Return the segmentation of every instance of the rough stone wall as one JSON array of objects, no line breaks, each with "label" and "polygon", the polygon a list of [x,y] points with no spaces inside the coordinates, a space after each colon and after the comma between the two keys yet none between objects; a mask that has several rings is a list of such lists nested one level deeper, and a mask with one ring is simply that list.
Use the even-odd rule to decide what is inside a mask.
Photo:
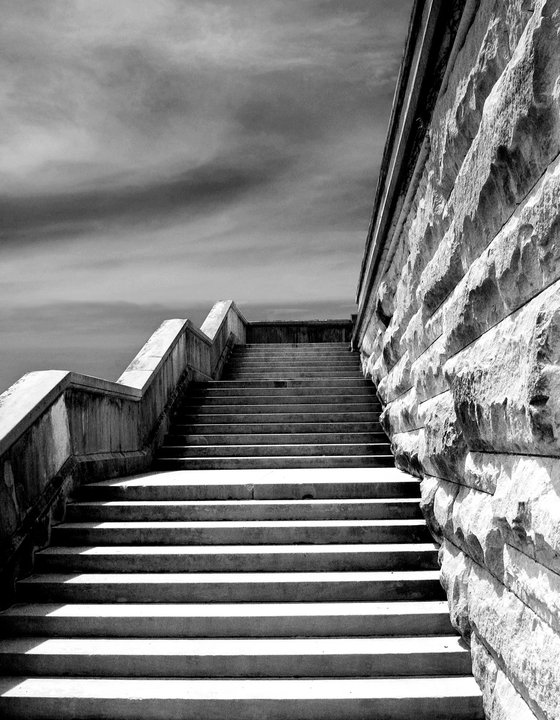
[{"label": "rough stone wall", "polygon": [[440,560],[453,623],[471,643],[475,676],[483,689],[487,716],[492,720],[559,720],[560,716],[560,0],[482,0],[435,109],[428,132],[429,151],[415,196],[392,255],[369,306],[372,314],[361,342],[364,368],[371,376],[386,407],[382,416],[400,468],[422,478],[422,505],[433,532],[441,544]]}]

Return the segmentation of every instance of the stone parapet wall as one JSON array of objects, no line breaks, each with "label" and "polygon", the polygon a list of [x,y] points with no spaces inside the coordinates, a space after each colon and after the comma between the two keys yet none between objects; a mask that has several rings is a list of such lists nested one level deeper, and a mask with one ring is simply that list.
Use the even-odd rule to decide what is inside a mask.
[{"label": "stone parapet wall", "polygon": [[48,544],[52,520],[63,516],[66,499],[76,484],[145,471],[150,467],[154,452],[167,430],[174,405],[186,391],[191,382],[218,378],[229,351],[235,343],[244,344],[246,321],[232,301],[221,301],[216,304],[200,330],[188,320],[166,320],[150,338],[116,383],[65,371],[46,371],[27,374],[0,396],[0,605],[10,603],[15,578],[31,568],[34,549]]},{"label": "stone parapet wall", "polygon": [[385,234],[373,238],[385,251],[367,287],[361,287],[356,343],[362,352],[364,370],[371,376],[385,407],[382,418],[400,468],[422,478],[422,505],[440,549],[442,576],[454,624],[471,643],[475,676],[483,689],[487,716],[493,720],[528,718],[559,720],[560,711],[560,0],[482,0],[464,5],[469,21],[447,60],[446,75],[433,108],[417,165],[407,173]]}]

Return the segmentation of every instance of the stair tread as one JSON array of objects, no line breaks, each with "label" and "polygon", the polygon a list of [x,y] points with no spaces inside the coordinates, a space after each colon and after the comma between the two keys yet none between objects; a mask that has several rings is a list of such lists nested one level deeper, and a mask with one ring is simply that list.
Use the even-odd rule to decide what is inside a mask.
[{"label": "stair tread", "polygon": [[250,701],[293,698],[301,702],[314,699],[372,699],[394,698],[480,698],[481,692],[473,678],[469,676],[442,677],[434,678],[374,678],[260,679],[197,679],[107,678],[8,677],[0,679],[0,697],[5,698],[55,698],[59,699],[92,698],[118,699],[123,697],[138,700],[155,698],[161,701],[170,698],[184,701],[202,699],[246,700]]},{"label": "stair tread", "polygon": [[70,555],[109,555],[113,556],[124,555],[198,555],[209,554],[216,555],[225,554],[254,555],[259,554],[272,555],[284,553],[298,555],[327,553],[334,554],[361,553],[403,553],[434,552],[435,548],[433,543],[414,543],[353,544],[275,545],[211,545],[191,546],[171,545],[167,546],[155,545],[142,545],[94,546],[90,545],[78,546],[67,546],[53,545],[38,552],[37,555],[47,556]]},{"label": "stair tread", "polygon": [[122,529],[133,528],[138,529],[161,528],[264,528],[315,527],[426,527],[425,519],[388,519],[328,520],[236,520],[214,521],[109,521],[62,523],[55,525],[56,529]]},{"label": "stair tread", "polygon": [[369,498],[313,499],[293,500],[289,499],[253,500],[175,500],[171,501],[163,500],[124,500],[102,501],[85,501],[68,503],[68,507],[76,508],[101,507],[174,507],[178,506],[191,508],[204,507],[237,507],[244,506],[248,508],[256,506],[278,506],[313,507],[326,505],[361,506],[370,504],[383,506],[388,504],[407,505],[411,504],[418,505],[419,498],[408,498]]},{"label": "stair tread", "polygon": [[[388,439],[387,441],[360,443],[355,442],[347,443],[340,442],[328,443],[322,443],[318,442],[310,443],[282,443],[273,445],[275,450],[279,450],[282,448],[315,447],[319,448],[326,447],[341,447],[345,446],[352,447],[366,448],[374,446],[385,446],[389,445]],[[198,447],[198,446],[180,445],[167,443],[162,446],[162,450],[175,448]],[[249,448],[261,448],[263,444],[245,445],[240,445],[232,444],[224,447],[231,447],[232,449],[238,447]],[[223,449],[224,445],[208,445],[203,446],[208,449],[216,448]]]},{"label": "stair tread", "polygon": [[298,484],[309,486],[316,484],[335,484],[342,487],[359,484],[368,485],[373,487],[377,484],[389,482],[398,484],[418,486],[419,482],[416,478],[412,478],[396,468],[381,468],[376,471],[374,480],[370,469],[366,468],[339,469],[335,468],[305,469],[294,468],[290,469],[238,469],[207,471],[154,471],[124,478],[110,479],[88,484],[84,487],[93,488],[129,487],[158,486],[207,486],[212,485],[221,486],[230,484],[259,485],[275,486],[285,484]]},{"label": "stair tread", "polygon": [[338,583],[353,582],[384,582],[388,581],[401,582],[420,580],[439,581],[439,570],[409,570],[407,571],[369,571],[327,572],[251,572],[247,573],[231,572],[205,573],[88,573],[84,574],[68,573],[44,573],[32,575],[18,582],[19,585],[35,585],[44,583],[65,584],[83,583],[88,585],[99,584],[124,584],[132,582],[144,584],[171,583],[183,584],[218,583],[251,583],[268,582],[279,583],[304,582],[309,585],[317,583],[334,582]]},{"label": "stair tread", "polygon": [[272,617],[283,616],[294,617],[368,615],[377,617],[391,615],[442,614],[448,616],[448,601],[429,601],[362,602],[327,602],[315,603],[311,602],[277,603],[153,603],[71,603],[67,604],[53,603],[20,603],[0,612],[0,617],[131,617],[207,617]]},{"label": "stair tread", "polygon": [[129,655],[152,656],[164,655],[181,656],[189,655],[214,656],[256,655],[260,656],[349,654],[356,655],[396,654],[468,654],[468,649],[459,637],[451,635],[441,636],[396,637],[288,638],[67,638],[45,638],[41,637],[9,638],[0,640],[0,655],[17,654],[54,656],[62,654],[81,655]]}]

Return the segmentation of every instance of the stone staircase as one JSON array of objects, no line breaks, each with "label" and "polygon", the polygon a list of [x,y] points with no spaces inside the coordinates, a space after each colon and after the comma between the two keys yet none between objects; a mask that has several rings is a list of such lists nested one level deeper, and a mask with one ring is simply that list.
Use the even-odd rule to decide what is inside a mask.
[{"label": "stone staircase", "polygon": [[357,359],[338,344],[249,347],[235,349],[223,381],[199,385],[179,411],[152,473],[85,485],[67,509],[66,521],[53,529],[51,546],[36,554],[35,574],[18,582],[18,604],[0,614],[0,716],[8,718],[150,718],[345,719],[356,718],[448,720],[482,718],[480,693],[470,675],[470,653],[452,630],[438,577],[436,552],[418,508],[418,482],[394,469],[387,441],[378,423],[380,409],[370,386],[361,377]]},{"label": "stone staircase", "polygon": [[237,347],[230,358],[223,380],[199,385],[177,415],[174,427],[161,450],[159,465],[162,469],[302,468],[321,467],[389,467],[394,465],[387,438],[379,424],[380,407],[371,384],[362,379],[358,354],[349,353],[347,345],[339,343],[296,345],[260,345]]}]

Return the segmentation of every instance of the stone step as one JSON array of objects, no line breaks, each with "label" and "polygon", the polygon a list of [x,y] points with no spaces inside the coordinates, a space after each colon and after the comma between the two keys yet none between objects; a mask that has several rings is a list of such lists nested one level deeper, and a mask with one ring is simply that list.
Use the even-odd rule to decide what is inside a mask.
[{"label": "stone step", "polygon": [[388,499],[365,499],[314,500],[275,500],[187,501],[183,500],[107,501],[72,503],[67,504],[65,519],[70,522],[127,520],[132,521],[187,520],[193,521],[206,520],[242,520],[353,519],[420,519],[421,515],[418,498]]},{"label": "stone step", "polygon": [[250,437],[264,437],[278,435],[290,435],[295,434],[301,437],[308,435],[360,434],[367,433],[381,434],[385,438],[386,436],[379,422],[343,422],[335,423],[326,421],[324,422],[303,422],[233,423],[208,422],[174,423],[172,432],[185,435],[186,434],[198,436],[223,434],[227,435],[233,433],[239,435],[244,434]]},{"label": "stone step", "polygon": [[167,458],[187,458],[218,457],[239,458],[248,457],[289,456],[341,456],[386,455],[390,454],[390,444],[386,442],[361,444],[357,443],[276,444],[241,445],[226,444],[196,446],[164,444],[159,451],[159,456]]},{"label": "stone step", "polygon": [[[232,396],[239,397],[251,397],[255,396],[264,397],[272,397],[281,398],[286,395],[296,395],[301,398],[308,396],[317,397],[318,387],[309,387],[303,386],[296,389],[292,386],[282,387],[223,387],[208,388],[198,385],[194,385],[192,389],[193,395],[201,398],[224,397]],[[337,399],[341,396],[355,396],[376,399],[375,387],[371,386],[343,387],[324,387],[321,392]]]},{"label": "stone step", "polygon": [[249,407],[270,405],[279,407],[297,405],[310,405],[319,404],[335,407],[341,405],[343,406],[357,404],[380,411],[382,406],[376,399],[369,394],[333,395],[327,392],[319,394],[316,391],[314,395],[287,394],[270,396],[266,395],[210,396],[195,394],[189,395],[186,402],[181,405],[182,410],[203,405],[207,407],[214,406],[245,406]]},{"label": "stone step", "polygon": [[231,372],[244,369],[251,370],[262,370],[266,372],[272,370],[321,370],[325,375],[329,375],[332,370],[344,369],[349,371],[349,373],[357,373],[361,372],[361,366],[359,361],[352,359],[337,360],[329,359],[320,359],[312,360],[308,359],[282,360],[267,358],[261,359],[230,359],[227,365],[227,369]]},{"label": "stone step", "polygon": [[213,412],[195,412],[188,414],[179,414],[176,419],[177,426],[187,424],[192,424],[196,421],[207,423],[213,422],[222,424],[231,423],[300,423],[304,422],[311,423],[329,422],[336,426],[340,422],[360,422],[379,423],[380,412],[371,411],[340,411],[332,412],[318,411],[313,406],[307,411],[297,411],[292,408],[288,411],[277,410],[270,412],[268,406],[263,406],[259,411],[253,412],[241,407],[237,408],[232,412],[225,412],[222,408],[218,410],[212,408]]},{"label": "stone step", "polygon": [[248,638],[46,638],[37,637],[0,639],[0,673],[14,675],[83,676],[111,677],[195,677],[206,678],[261,677],[363,677],[442,676],[463,675],[470,672],[470,654],[462,640],[455,636],[432,636],[428,637]]},{"label": "stone step", "polygon": [[[185,424],[185,420],[190,423],[194,417],[201,422],[207,422],[207,416],[218,417],[222,415],[247,415],[272,416],[272,422],[278,420],[273,416],[282,415],[302,414],[306,416],[320,414],[337,417],[351,413],[365,413],[376,417],[375,422],[379,422],[382,410],[380,405],[369,402],[350,402],[343,404],[333,403],[329,404],[323,403],[319,398],[313,402],[307,401],[303,403],[281,403],[283,402],[261,404],[242,402],[235,404],[215,404],[203,402],[200,404],[186,403],[178,408],[174,417],[172,432],[177,424]],[[339,422],[331,421],[331,430],[339,430]]]},{"label": "stone step", "polygon": [[190,470],[222,470],[245,469],[296,469],[319,468],[385,468],[394,466],[394,455],[362,455],[300,456],[240,457],[219,457],[171,458],[160,456],[154,463],[155,467],[163,471]]},{"label": "stone step", "polygon": [[353,358],[357,359],[361,356],[356,352],[351,352],[348,346],[344,347],[339,346],[327,348],[316,347],[302,348],[287,348],[267,346],[263,348],[234,348],[229,357],[231,358],[244,357],[248,357],[252,358],[256,357],[267,358],[271,357],[286,358],[296,357],[294,358],[308,357],[325,358],[334,357]]},{"label": "stone step", "polygon": [[350,346],[350,342],[342,342],[305,342],[293,343],[281,342],[259,343],[249,343],[236,345],[235,348],[252,349],[261,349],[265,350],[277,348],[282,350],[287,349],[305,350],[311,348],[327,349],[330,348],[340,348],[349,350]]},{"label": "stone step", "polygon": [[313,520],[193,521],[164,521],[154,522],[129,521],[69,523],[62,523],[52,528],[52,543],[60,545],[140,545],[144,544],[175,545],[259,545],[364,543],[406,543],[427,542],[431,539],[424,519],[388,520],[360,520]]},{"label": "stone step", "polygon": [[139,573],[35,574],[17,582],[18,601],[60,603],[73,602],[108,603],[197,603],[296,602],[417,601],[442,600],[444,596],[437,569],[408,571],[334,572],[292,573]]},{"label": "stone step", "polygon": [[345,602],[339,603],[306,603],[168,604],[18,604],[0,613],[0,635],[32,635],[46,637],[154,637],[294,637],[444,635],[453,633],[446,601],[396,602],[389,603]]},{"label": "stone step", "polygon": [[246,380],[229,380],[209,381],[205,383],[197,383],[197,388],[211,389],[218,388],[222,389],[233,388],[284,388],[288,387],[297,388],[307,388],[309,389],[318,388],[322,389],[328,387],[345,388],[349,387],[360,388],[372,388],[371,381],[361,377],[352,376],[345,378],[333,378],[325,377],[318,379],[263,379],[250,381]]},{"label": "stone step", "polygon": [[110,718],[114,720],[167,720],[171,718],[195,718],[199,720],[253,720],[260,718],[271,720],[371,720],[376,717],[385,720],[438,720],[483,720],[483,715],[480,691],[473,678],[457,676],[432,678],[278,679],[241,679],[237,680],[124,678],[8,677],[0,680],[0,712],[5,719],[36,720],[80,720],[84,718]]},{"label": "stone step", "polygon": [[285,353],[324,352],[344,352],[348,354],[357,354],[350,349],[350,343],[317,343],[313,344],[309,343],[290,344],[286,343],[264,343],[260,344],[249,344],[245,345],[241,344],[234,346],[231,353],[256,353],[260,352],[267,353]]},{"label": "stone step", "polygon": [[[255,432],[239,433],[231,432],[232,428],[228,426],[228,430],[219,434],[168,434],[165,439],[164,446],[179,446],[183,445],[198,446],[225,445],[285,445],[318,444],[364,444],[384,442],[388,442],[387,437],[384,432],[324,432],[262,433]],[[179,428],[175,426],[175,431]]]},{"label": "stone step", "polygon": [[346,362],[351,363],[356,367],[361,368],[361,360],[359,356],[345,351],[338,351],[334,350],[329,352],[316,352],[312,351],[302,352],[285,353],[257,352],[232,353],[228,359],[228,363],[246,362],[277,363],[322,363],[327,364],[341,362]]},{"label": "stone step", "polygon": [[428,570],[437,568],[437,551],[433,543],[395,543],[391,544],[299,545],[285,545],[180,546],[143,545],[139,546],[51,546],[35,555],[35,568],[37,572],[109,573],[114,572],[172,572],[328,572],[384,570]]},{"label": "stone step", "polygon": [[77,492],[79,498],[87,500],[217,500],[240,499],[248,500],[353,499],[370,499],[419,497],[419,481],[395,468],[378,469],[373,475],[369,468],[317,469],[304,469],[193,471],[179,471],[164,473],[154,472],[82,485]]},{"label": "stone step", "polygon": [[346,369],[332,369],[327,372],[320,370],[293,370],[289,369],[245,370],[234,371],[230,372],[227,367],[224,373],[224,380],[248,380],[252,381],[261,380],[284,380],[297,379],[301,380],[310,379],[323,379],[327,377],[332,380],[354,379],[358,376],[357,372],[353,373]]}]

